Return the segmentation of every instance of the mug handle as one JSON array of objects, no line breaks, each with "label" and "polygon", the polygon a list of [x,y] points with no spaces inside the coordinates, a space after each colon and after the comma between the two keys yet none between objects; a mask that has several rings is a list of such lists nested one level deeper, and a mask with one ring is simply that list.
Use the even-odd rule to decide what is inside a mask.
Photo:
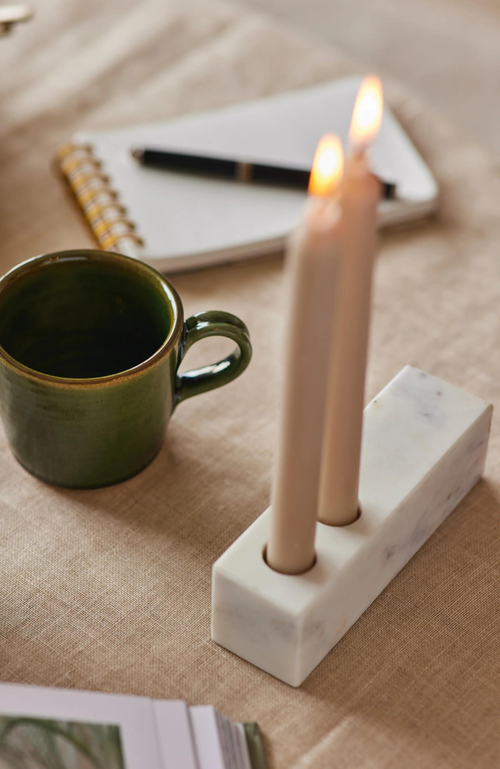
[{"label": "mug handle", "polygon": [[252,348],[247,327],[239,318],[227,312],[221,311],[208,311],[195,314],[185,321],[180,346],[177,364],[178,369],[188,349],[195,343],[205,338],[213,336],[229,337],[239,346],[225,358],[213,364],[176,375],[174,398],[174,408],[182,401],[194,396],[222,386],[234,380],[247,368],[252,356]]}]

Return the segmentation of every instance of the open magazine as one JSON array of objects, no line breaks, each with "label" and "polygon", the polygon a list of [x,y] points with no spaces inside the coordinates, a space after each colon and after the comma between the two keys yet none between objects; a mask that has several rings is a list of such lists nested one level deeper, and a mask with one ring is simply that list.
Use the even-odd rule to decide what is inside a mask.
[{"label": "open magazine", "polygon": [[188,707],[183,701],[155,701],[141,697],[36,687],[0,683],[0,769],[267,769],[260,733],[256,723],[232,723],[211,706]]}]

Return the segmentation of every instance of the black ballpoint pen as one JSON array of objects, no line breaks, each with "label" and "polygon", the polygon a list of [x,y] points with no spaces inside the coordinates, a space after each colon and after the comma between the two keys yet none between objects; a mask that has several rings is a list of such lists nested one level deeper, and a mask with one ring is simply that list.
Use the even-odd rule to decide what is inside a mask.
[{"label": "black ballpoint pen", "polygon": [[[193,154],[176,152],[151,148],[136,148],[131,151],[132,156],[143,166],[155,168],[234,180],[241,183],[263,183],[271,185],[282,186],[303,190],[307,190],[309,182],[310,171],[301,169],[238,160],[218,158],[214,156],[204,156]],[[382,198],[391,199],[395,198],[395,184],[381,180],[382,186]]]}]

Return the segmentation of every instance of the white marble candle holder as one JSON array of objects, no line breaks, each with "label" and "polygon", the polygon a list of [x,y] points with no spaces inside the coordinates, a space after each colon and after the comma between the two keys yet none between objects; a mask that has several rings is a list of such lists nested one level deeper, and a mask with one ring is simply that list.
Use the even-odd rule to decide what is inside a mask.
[{"label": "white marble candle holder", "polygon": [[347,527],[332,527],[318,523],[316,537],[317,562],[309,572],[295,577],[274,572],[265,562],[264,555],[269,529],[270,509],[261,515],[219,559],[213,567],[212,638],[227,649],[292,686],[299,686],[479,480],[483,472],[493,408],[478,398],[417,369],[406,366],[365,409],[360,484],[361,517]]}]

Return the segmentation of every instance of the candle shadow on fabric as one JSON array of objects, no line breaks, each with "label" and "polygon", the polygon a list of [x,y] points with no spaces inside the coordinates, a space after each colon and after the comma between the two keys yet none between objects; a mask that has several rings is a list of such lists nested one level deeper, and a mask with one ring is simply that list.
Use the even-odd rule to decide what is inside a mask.
[{"label": "candle shadow on fabric", "polygon": [[[482,734],[495,734],[500,730],[500,712],[498,708],[498,661],[500,657],[500,604],[497,575],[500,532],[496,521],[500,502],[500,490],[483,479],[362,616],[300,688],[310,696],[323,702],[331,711],[330,733],[299,766],[326,765],[326,759],[344,742],[355,740],[359,748],[360,740],[367,748],[371,741],[384,742],[387,765],[396,762],[404,744],[406,762],[411,764],[411,745],[415,750],[415,765],[450,766],[444,759],[459,734],[462,754],[474,765],[473,754],[481,755],[477,734],[470,726],[481,723]],[[491,687],[478,686],[478,670],[491,670]],[[425,743],[425,757],[419,750]],[[489,766],[496,765],[493,755]]]}]

